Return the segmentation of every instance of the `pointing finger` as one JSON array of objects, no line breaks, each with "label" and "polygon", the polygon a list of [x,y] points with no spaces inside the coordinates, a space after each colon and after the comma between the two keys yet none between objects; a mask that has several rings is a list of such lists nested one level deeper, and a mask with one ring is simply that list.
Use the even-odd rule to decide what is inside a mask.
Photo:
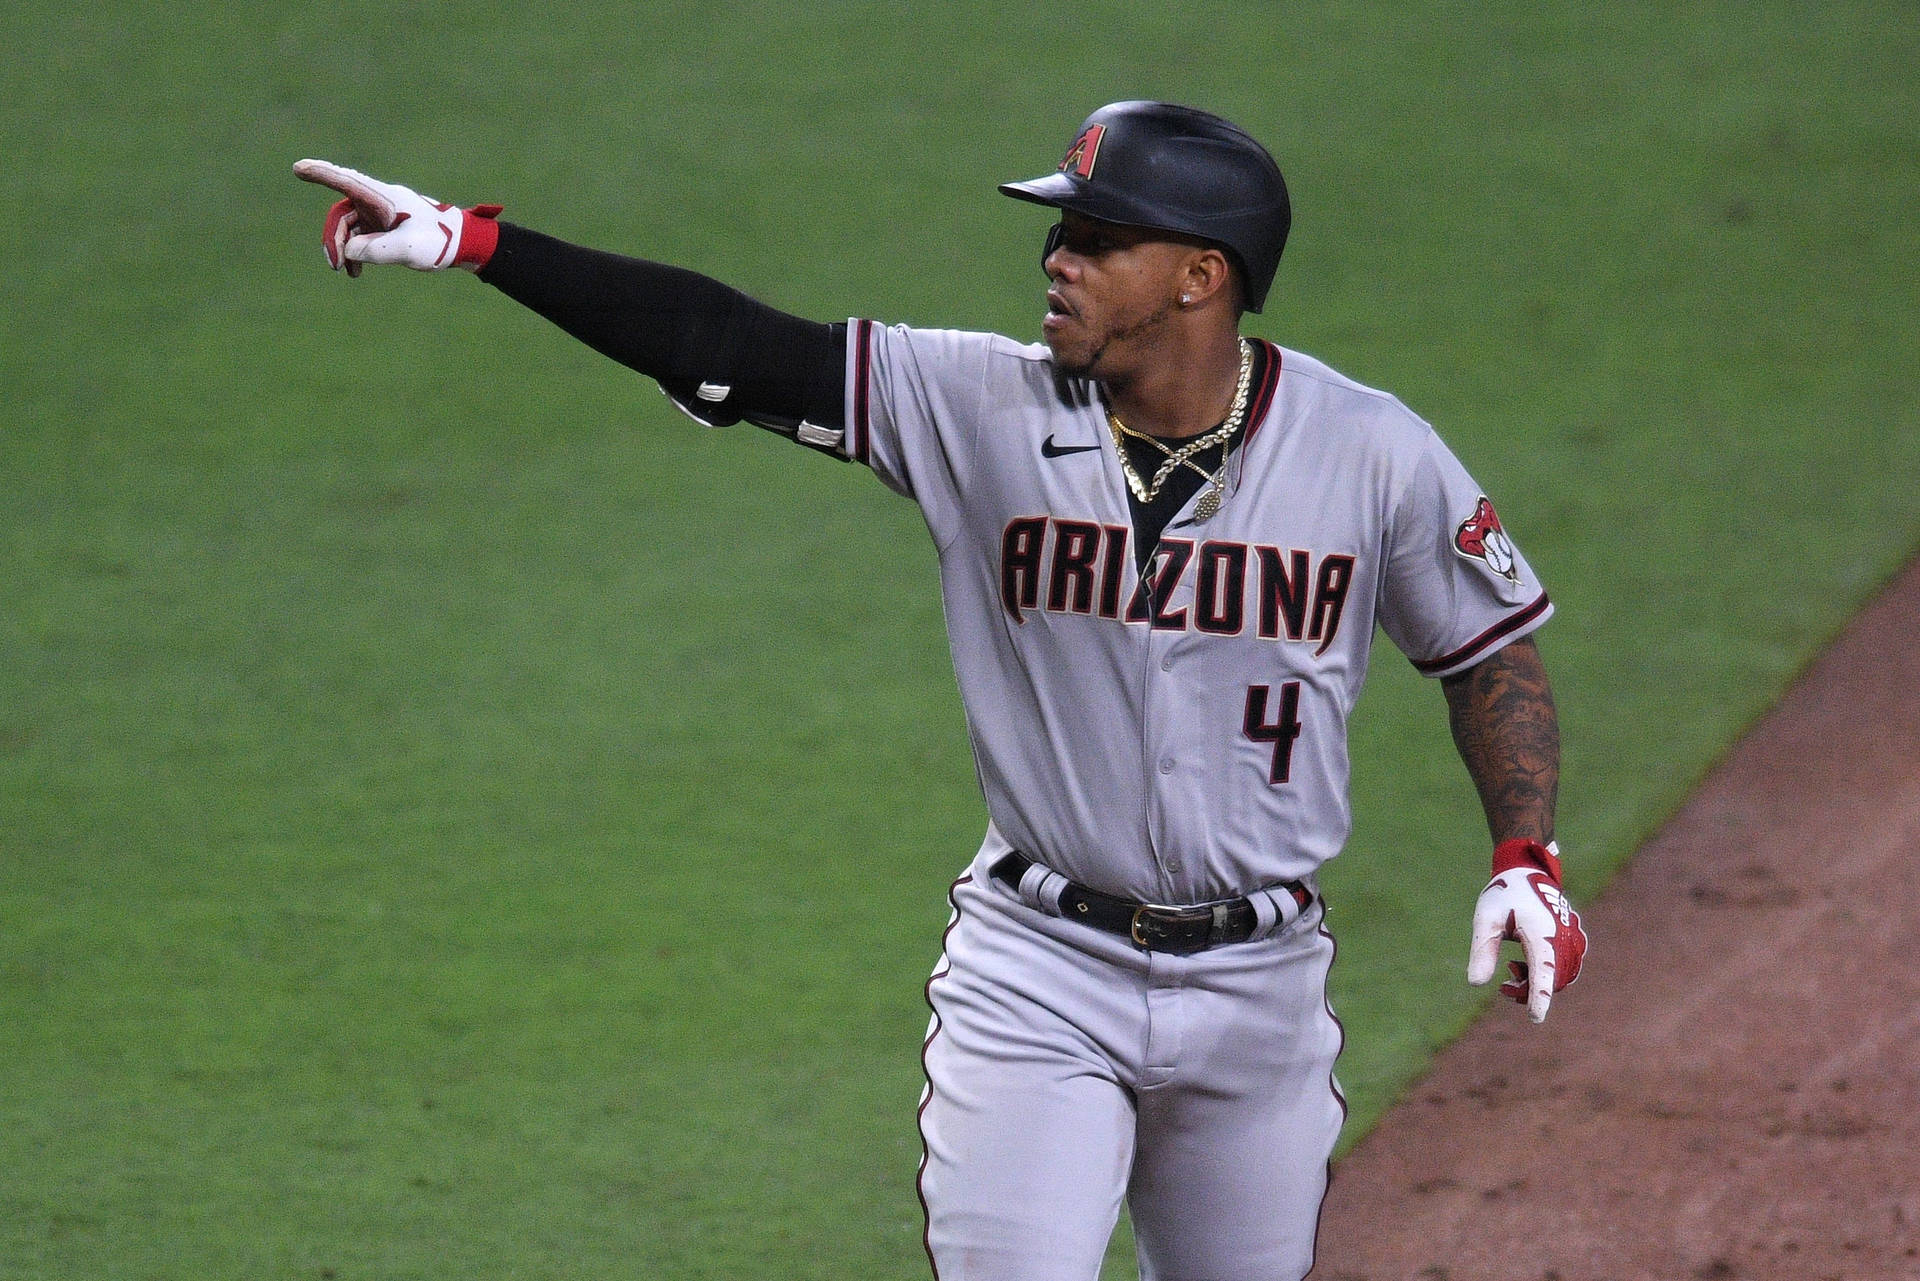
[{"label": "pointing finger", "polygon": [[317,159],[304,159],[295,163],[292,170],[298,178],[339,191],[357,208],[365,225],[378,229],[385,229],[391,225],[395,211],[393,203],[384,190],[384,185],[353,169]]}]

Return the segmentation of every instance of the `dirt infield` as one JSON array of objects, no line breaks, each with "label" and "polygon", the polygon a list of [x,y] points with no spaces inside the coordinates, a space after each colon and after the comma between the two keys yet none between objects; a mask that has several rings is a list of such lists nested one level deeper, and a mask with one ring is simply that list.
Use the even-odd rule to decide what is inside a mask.
[{"label": "dirt infield", "polygon": [[1490,1010],[1338,1169],[1322,1224],[1316,1281],[1873,1281],[1920,1278],[1920,967],[1913,936],[1920,919],[1920,562],[1913,564],[1846,631],[1585,914],[1596,943],[1584,974],[1538,1029],[1504,1003]]}]

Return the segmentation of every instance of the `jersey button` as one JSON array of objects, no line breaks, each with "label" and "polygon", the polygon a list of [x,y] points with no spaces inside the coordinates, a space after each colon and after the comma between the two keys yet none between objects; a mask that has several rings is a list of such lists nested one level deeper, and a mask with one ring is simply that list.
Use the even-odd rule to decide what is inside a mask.
[{"label": "jersey button", "polygon": [[1171,655],[1164,656],[1160,665],[1163,671],[1171,671],[1173,664],[1173,659]]},{"label": "jersey button", "polygon": [[1175,763],[1174,759],[1170,756],[1161,758],[1158,764],[1159,772],[1163,774],[1169,774],[1173,771]]}]

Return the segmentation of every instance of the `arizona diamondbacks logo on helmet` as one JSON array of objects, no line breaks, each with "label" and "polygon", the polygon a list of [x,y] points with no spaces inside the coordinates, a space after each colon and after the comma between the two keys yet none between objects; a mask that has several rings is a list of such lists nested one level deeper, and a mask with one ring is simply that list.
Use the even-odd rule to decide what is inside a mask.
[{"label": "arizona diamondbacks logo on helmet", "polygon": [[1517,559],[1513,542],[1504,530],[1492,504],[1488,498],[1480,496],[1474,511],[1457,529],[1453,542],[1455,550],[1464,557],[1479,560],[1510,582],[1518,581]]},{"label": "arizona diamondbacks logo on helmet", "polygon": [[1082,179],[1092,179],[1102,139],[1107,129],[1104,124],[1090,124],[1080,133],[1058,167],[1059,172],[1071,171]]}]

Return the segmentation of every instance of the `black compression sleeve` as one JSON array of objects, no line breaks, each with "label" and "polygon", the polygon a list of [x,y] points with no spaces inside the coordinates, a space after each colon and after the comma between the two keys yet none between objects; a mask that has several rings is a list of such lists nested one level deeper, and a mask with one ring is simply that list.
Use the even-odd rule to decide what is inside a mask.
[{"label": "black compression sleeve", "polygon": [[845,326],[808,321],[777,310],[696,272],[573,245],[503,221],[496,250],[479,277],[603,354],[653,378],[683,399],[702,383],[728,386],[729,419],[755,415],[808,420],[827,428],[843,425]]}]

